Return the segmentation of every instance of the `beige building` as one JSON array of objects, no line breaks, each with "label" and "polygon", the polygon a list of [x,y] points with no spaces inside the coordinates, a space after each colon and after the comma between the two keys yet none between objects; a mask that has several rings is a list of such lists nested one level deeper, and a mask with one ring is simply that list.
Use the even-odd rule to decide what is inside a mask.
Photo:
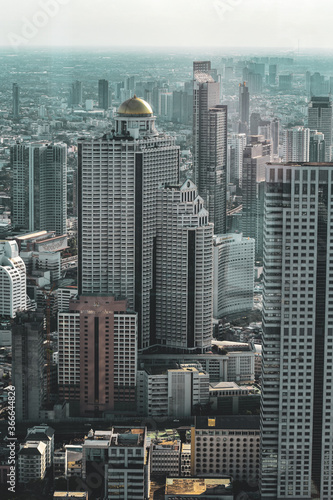
[{"label": "beige building", "polygon": [[230,477],[220,478],[189,478],[166,478],[165,496],[165,500],[182,500],[200,498],[216,500],[233,500],[233,492],[232,481]]}]

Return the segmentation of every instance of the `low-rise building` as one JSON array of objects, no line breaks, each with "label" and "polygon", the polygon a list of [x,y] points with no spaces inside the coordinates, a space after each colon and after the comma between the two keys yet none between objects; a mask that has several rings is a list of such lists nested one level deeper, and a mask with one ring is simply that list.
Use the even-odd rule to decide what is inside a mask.
[{"label": "low-rise building", "polygon": [[181,453],[180,476],[184,477],[188,477],[191,476],[191,444],[189,443],[184,443],[182,444]]},{"label": "low-rise building", "polygon": [[22,444],[18,453],[18,483],[27,483],[34,480],[44,479],[46,471],[47,455],[46,444],[41,441],[28,441]]},{"label": "low-rise building", "polygon": [[260,447],[260,443],[259,416],[246,416],[235,415],[231,416],[201,417],[196,417],[195,424],[191,430],[191,468],[192,476],[231,475],[235,480],[246,481],[253,486],[257,484],[259,475]]},{"label": "low-rise building", "polygon": [[260,407],[260,392],[258,388],[252,385],[242,386],[239,385],[235,382],[215,382],[210,384],[210,396],[211,410],[218,415],[227,415],[250,414],[248,413],[258,414]]},{"label": "low-rise building", "polygon": [[55,491],[53,495],[53,499],[60,500],[88,500],[88,492],[73,492],[69,491],[67,492],[59,491]]},{"label": "low-rise building", "polygon": [[231,477],[207,478],[195,478],[190,477],[186,478],[166,478],[165,496],[165,500],[182,500],[200,498],[216,500],[233,500],[233,489]]}]

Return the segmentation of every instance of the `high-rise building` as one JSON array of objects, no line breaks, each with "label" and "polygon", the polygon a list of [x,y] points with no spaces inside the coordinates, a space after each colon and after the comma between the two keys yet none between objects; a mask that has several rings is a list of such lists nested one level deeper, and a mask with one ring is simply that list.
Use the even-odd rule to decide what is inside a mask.
[{"label": "high-rise building", "polygon": [[269,66],[269,84],[271,85],[275,85],[276,83],[277,70],[277,66],[276,64],[272,64],[270,65]]},{"label": "high-rise building", "polygon": [[246,82],[239,84],[239,117],[242,124],[248,126],[250,122],[249,121],[249,112],[250,98],[249,89],[246,85]]},{"label": "high-rise building", "polygon": [[155,128],[155,118],[148,103],[135,96],[119,106],[115,132],[98,139],[79,140],[78,185],[79,213],[78,229],[79,241],[79,295],[88,295],[101,294],[127,298],[129,308],[138,313],[139,329],[139,347],[148,347],[150,342],[151,298],[155,260],[156,214],[156,195],[158,186],[162,183],[178,183],[179,169],[179,149],[173,138],[157,132]]},{"label": "high-rise building", "polygon": [[228,155],[227,178],[227,182],[241,186],[242,184],[243,157],[244,149],[247,141],[246,134],[233,134],[228,137]]},{"label": "high-rise building", "polygon": [[295,162],[305,162],[309,161],[310,132],[310,128],[300,127],[302,126],[297,126],[290,129],[286,129],[284,133],[283,156],[284,161],[287,162],[291,161]]},{"label": "high-rise building", "polygon": [[155,286],[156,300],[156,343],[164,346],[195,350],[203,353],[211,347],[212,335],[212,317],[213,265],[212,256],[213,224],[208,222],[208,213],[195,185],[188,179],[182,186],[166,185],[158,191],[157,197],[156,268]]},{"label": "high-rise building", "polygon": [[107,80],[103,79],[98,81],[98,96],[99,108],[106,110],[108,109],[109,105],[109,83]]},{"label": "high-rise building", "polygon": [[0,242],[0,314],[14,318],[18,311],[24,311],[27,307],[26,282],[26,267],[21,257],[19,256],[18,247],[15,241]]},{"label": "high-rise building", "polygon": [[333,278],[332,231],[333,210],[332,206],[333,164],[294,163],[290,164],[268,164],[266,170],[265,217],[264,228],[264,284],[263,307],[263,352],[261,426],[261,496],[262,500],[275,499],[315,499],[328,500],[333,497],[333,483],[332,462],[333,446],[332,439],[333,429],[332,410],[333,388],[333,292],[331,284]]},{"label": "high-rise building", "polygon": [[215,232],[225,232],[226,228],[226,178],[227,156],[227,107],[219,104],[219,84],[207,73],[194,72],[193,117],[193,154],[195,178],[195,183],[208,211],[210,222],[214,223]]},{"label": "high-rise building", "polygon": [[58,317],[59,339],[59,366],[58,373],[59,393],[63,399],[72,401],[80,399],[80,415],[85,416],[101,416],[104,412],[122,409],[130,403],[134,404],[135,400],[136,373],[137,363],[137,314],[127,310],[126,300],[117,300],[113,297],[96,296],[82,296],[78,299],[70,301],[69,312],[59,312]]},{"label": "high-rise building", "polygon": [[13,117],[14,119],[18,119],[20,114],[20,108],[19,99],[20,89],[17,83],[13,83],[13,89],[12,87],[13,93]]},{"label": "high-rise building", "polygon": [[26,313],[18,314],[12,329],[12,352],[13,360],[12,373],[13,385],[15,386],[16,398],[16,419],[19,421],[25,420],[38,421],[43,400],[43,370],[44,366],[43,345],[43,338],[44,316],[40,313]]},{"label": "high-rise building", "polygon": [[250,136],[250,143],[244,148],[243,163],[242,189],[243,193],[242,224],[242,231],[244,236],[255,239],[256,245],[256,258],[262,258],[263,252],[263,220],[264,198],[265,166],[271,159],[271,142],[266,140],[261,136]]},{"label": "high-rise building", "polygon": [[280,124],[278,119],[274,118],[271,122],[271,132],[272,148],[272,152],[273,156],[278,156],[279,154],[279,150],[280,130]]},{"label": "high-rise building", "polygon": [[69,104],[73,106],[77,106],[82,104],[82,82],[81,82],[77,80],[76,81],[72,83],[70,91],[69,102]]},{"label": "high-rise building", "polygon": [[255,255],[255,243],[254,239],[248,238],[243,238],[242,234],[226,234],[224,235],[214,236],[213,259],[214,259],[214,289],[213,312],[214,318],[220,318],[230,314],[251,310],[253,306],[254,273]]},{"label": "high-rise building", "polygon": [[30,231],[42,230],[55,231],[57,235],[64,235],[66,231],[67,203],[67,148],[65,144],[40,142],[27,144],[16,144],[11,147],[11,163],[13,175],[12,186],[13,210],[12,224],[18,228]]},{"label": "high-rise building", "polygon": [[312,130],[316,130],[324,134],[325,142],[325,157],[326,161],[330,161],[331,157],[332,135],[332,103],[329,97],[312,97],[308,109],[308,127]]},{"label": "high-rise building", "polygon": [[325,162],[325,141],[324,134],[315,130],[311,130],[310,133],[309,157],[309,161],[312,162]]},{"label": "high-rise building", "polygon": [[193,64],[193,74],[194,76],[196,72],[205,73],[209,74],[209,73],[211,70],[211,61],[194,61]]}]

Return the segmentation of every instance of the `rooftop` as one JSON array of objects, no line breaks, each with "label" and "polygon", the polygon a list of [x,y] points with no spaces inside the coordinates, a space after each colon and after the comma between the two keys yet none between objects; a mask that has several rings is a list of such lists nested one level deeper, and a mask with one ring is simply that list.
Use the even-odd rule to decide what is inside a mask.
[{"label": "rooftop", "polygon": [[231,416],[221,416],[209,417],[199,416],[195,417],[195,429],[214,429],[237,430],[259,430],[260,426],[260,415],[233,415]]},{"label": "rooftop", "polygon": [[167,495],[178,494],[176,495],[182,494],[187,495],[192,494],[197,495],[201,495],[211,490],[215,489],[219,491],[228,488],[229,495],[232,488],[231,478],[227,478],[167,478],[166,483],[165,494]]},{"label": "rooftop", "polygon": [[118,115],[122,116],[123,115],[141,115],[139,116],[145,115],[152,116],[153,111],[149,103],[135,95],[133,97],[123,102],[118,109]]}]

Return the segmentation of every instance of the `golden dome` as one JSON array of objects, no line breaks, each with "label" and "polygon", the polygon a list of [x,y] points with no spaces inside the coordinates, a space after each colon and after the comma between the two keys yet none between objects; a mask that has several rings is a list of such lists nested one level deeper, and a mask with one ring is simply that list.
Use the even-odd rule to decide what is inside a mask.
[{"label": "golden dome", "polygon": [[135,96],[123,102],[120,106],[118,110],[118,114],[123,115],[152,115],[153,111],[150,105],[143,99],[139,98]]}]

